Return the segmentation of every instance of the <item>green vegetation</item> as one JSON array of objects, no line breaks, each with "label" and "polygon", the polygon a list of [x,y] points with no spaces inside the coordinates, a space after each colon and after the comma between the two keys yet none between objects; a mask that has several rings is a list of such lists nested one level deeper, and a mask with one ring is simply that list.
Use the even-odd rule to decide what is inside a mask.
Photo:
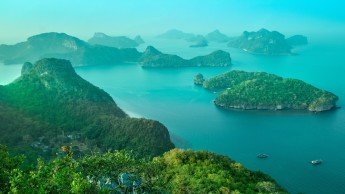
[{"label": "green vegetation", "polygon": [[262,72],[231,71],[209,79],[203,82],[203,87],[210,90],[223,91],[215,100],[216,105],[227,108],[250,109],[267,109],[271,110],[284,109],[291,109],[315,111],[316,112],[329,110],[335,107],[338,97],[330,92],[318,89],[300,80],[283,78],[275,75]]},{"label": "green vegetation", "polygon": [[69,61],[57,59],[42,59],[33,66],[27,65],[23,75],[12,83],[8,85],[0,87],[0,131],[2,131],[0,142],[9,146],[18,153],[24,152],[34,156],[39,155],[45,158],[53,157],[62,144],[69,144],[81,155],[96,152],[119,149],[133,150],[135,154],[142,156],[156,156],[175,147],[170,140],[169,133],[165,126],[156,121],[145,119],[130,118],[121,110],[107,93],[84,80],[76,74]]},{"label": "green vegetation", "polygon": [[[5,147],[1,145],[0,150],[0,156],[2,163],[0,174],[1,182],[0,192],[24,193],[127,193],[134,190],[138,193],[287,193],[284,189],[279,186],[275,181],[268,176],[260,172],[255,172],[248,170],[241,165],[232,160],[227,157],[204,151],[196,151],[175,149],[167,152],[162,156],[151,159],[139,159],[129,152],[123,151],[117,151],[87,156],[76,160],[72,157],[73,153],[65,145],[62,155],[49,162],[45,162],[39,159],[36,168],[28,169],[23,169],[20,165],[23,157],[16,157],[10,156]],[[123,172],[132,175],[126,180],[122,180],[118,178]],[[132,185],[135,180],[136,182],[135,186]]]},{"label": "green vegetation", "polygon": [[201,56],[195,57],[189,60],[184,59],[176,55],[163,54],[153,47],[149,45],[143,54],[140,59],[140,61],[143,67],[195,67],[218,66],[227,66],[231,65],[231,58],[229,53],[220,50],[212,52],[211,54],[205,56]]},{"label": "green vegetation", "polygon": [[292,53],[290,51],[291,47],[287,42],[285,39],[284,35],[276,31],[272,31],[272,32],[265,29],[262,29],[256,32],[249,32],[245,31],[241,36],[233,40],[228,43],[228,46],[242,49],[248,52],[255,53],[255,54],[274,55],[288,54]]}]

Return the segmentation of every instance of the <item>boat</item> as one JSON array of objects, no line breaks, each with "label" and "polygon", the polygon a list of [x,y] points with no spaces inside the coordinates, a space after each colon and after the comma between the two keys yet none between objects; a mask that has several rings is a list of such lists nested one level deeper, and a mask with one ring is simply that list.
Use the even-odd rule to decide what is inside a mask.
[{"label": "boat", "polygon": [[266,154],[261,154],[263,153],[257,155],[258,158],[263,158],[261,159],[266,158],[269,156]]},{"label": "boat", "polygon": [[311,164],[316,165],[318,165],[322,163],[324,161],[320,160],[313,160],[312,159]]}]

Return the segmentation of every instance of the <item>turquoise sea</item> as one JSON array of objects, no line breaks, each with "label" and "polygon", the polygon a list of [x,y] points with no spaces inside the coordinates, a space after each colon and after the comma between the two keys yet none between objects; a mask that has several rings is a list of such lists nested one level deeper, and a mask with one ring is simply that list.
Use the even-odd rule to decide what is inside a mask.
[{"label": "turquoise sea", "polygon": [[[186,68],[144,69],[135,63],[113,65],[105,64],[101,66],[77,67],[76,70],[82,77],[110,93],[118,105],[130,115],[136,117],[143,117],[158,120],[167,126],[175,143],[179,147],[211,151],[228,156],[252,170],[259,170],[269,174],[292,193],[326,194],[336,194],[345,193],[345,119],[345,112],[344,108],[322,113],[312,113],[297,111],[239,111],[218,109],[212,102],[217,94],[205,90],[193,84],[193,78],[196,73],[202,73],[206,78],[217,75],[226,71],[236,69],[250,71],[263,71],[276,74],[280,76],[300,79],[322,89],[328,90],[338,95],[340,99],[338,103],[339,107],[345,107],[345,56],[345,41],[326,41],[316,38],[310,38],[310,44],[293,50],[300,55],[292,56],[263,56],[249,54],[237,49],[229,48],[224,44],[211,44],[206,48],[189,48],[187,42],[144,38],[147,44],[141,46],[139,50],[144,50],[147,45],[152,45],[163,52],[179,55],[186,58],[207,54],[214,50],[221,49],[230,52],[234,65],[230,67],[210,68]],[[0,65],[0,84],[6,84],[19,75],[20,65],[8,66]],[[321,159],[325,162],[317,166],[310,165],[310,160]],[[264,153],[270,156],[266,159],[259,159],[255,156],[260,153]]]}]

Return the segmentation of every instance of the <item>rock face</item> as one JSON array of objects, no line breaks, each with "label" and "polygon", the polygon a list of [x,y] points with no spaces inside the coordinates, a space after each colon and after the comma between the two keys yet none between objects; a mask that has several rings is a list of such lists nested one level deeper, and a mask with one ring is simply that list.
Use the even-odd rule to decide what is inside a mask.
[{"label": "rock face", "polygon": [[287,43],[292,46],[296,46],[308,44],[308,40],[306,36],[300,35],[296,35],[292,36],[286,39]]},{"label": "rock face", "polygon": [[231,65],[231,58],[229,53],[222,51],[216,51],[211,53],[211,54],[204,56],[195,57],[189,60],[184,59],[176,55],[171,55],[162,53],[153,47],[152,46],[148,46],[144,53],[142,55],[140,59],[140,64],[141,62],[142,67],[195,67],[218,66],[227,66]]},{"label": "rock face", "polygon": [[129,62],[137,61],[140,55],[140,53],[135,49],[130,48],[128,49],[121,49],[98,45],[91,45],[79,39],[63,33],[50,32],[37,35],[28,38],[27,41],[12,45],[0,45],[0,61],[2,61],[6,64],[16,64],[23,63],[27,61],[34,62],[42,58],[50,58],[48,57],[63,58],[69,60],[75,65],[98,65],[111,64],[130,61]]},{"label": "rock face", "polygon": [[230,108],[249,110],[253,109],[262,110],[281,110],[285,109],[306,110],[316,112],[326,111],[335,108],[338,97],[330,92],[318,89],[300,80],[284,78],[271,74],[259,72],[230,71],[215,77],[208,79],[203,82],[203,87],[210,90],[223,91],[215,100],[215,104],[221,107]]},{"label": "rock face", "polygon": [[287,42],[284,35],[276,31],[269,31],[265,29],[262,29],[256,32],[250,32],[246,31],[239,37],[233,40],[228,43],[228,46],[242,49],[245,51],[256,54],[273,55],[280,55],[291,54],[291,47]]},{"label": "rock face", "polygon": [[[16,147],[21,146],[21,149],[31,150],[29,138],[22,139],[23,136],[38,140],[40,136],[46,139],[45,144],[53,149],[51,154],[54,155],[56,150],[60,149],[62,143],[71,141],[63,134],[70,134],[72,138],[77,135],[78,139],[72,140],[77,145],[82,145],[86,154],[93,150],[104,151],[111,149],[125,149],[132,150],[142,156],[155,156],[169,150],[174,147],[170,139],[169,133],[165,126],[156,121],[144,119],[129,118],[116,104],[109,94],[86,81],[76,74],[70,62],[66,60],[50,58],[40,60],[30,68],[28,63],[23,66],[23,75],[15,81],[8,85],[0,87],[0,123],[5,123],[0,125],[0,131],[7,135],[0,137],[0,143],[4,143],[12,147]],[[50,156],[48,152],[46,155]]]},{"label": "rock face", "polygon": [[215,31],[208,33],[205,37],[208,41],[221,42],[219,43],[228,42],[230,38],[224,34],[219,31],[220,30],[215,30]]},{"label": "rock face", "polygon": [[143,40],[139,37],[135,37],[139,40],[133,40],[125,36],[109,36],[103,33],[98,32],[97,34],[96,32],[92,38],[88,40],[88,43],[94,45],[100,45],[118,48],[134,48],[142,44]]},{"label": "rock face", "polygon": [[202,74],[200,73],[199,73],[195,75],[193,80],[195,85],[203,85],[203,83],[205,80]]}]

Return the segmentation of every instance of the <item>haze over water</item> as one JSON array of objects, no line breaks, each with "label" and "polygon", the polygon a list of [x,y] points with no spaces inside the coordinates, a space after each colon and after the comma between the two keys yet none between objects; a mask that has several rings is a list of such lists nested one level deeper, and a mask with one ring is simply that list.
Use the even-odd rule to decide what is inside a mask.
[{"label": "haze over water", "polygon": [[[0,34],[0,43],[13,43],[24,41],[28,36],[49,31],[63,32],[87,40],[95,32],[103,32],[110,35],[127,35],[132,36],[140,34],[147,43],[138,49],[143,50],[149,43],[162,51],[188,58],[209,53],[220,48],[231,53],[234,65],[226,68],[142,69],[138,64],[125,64],[113,66],[106,65],[99,67],[80,67],[76,69],[81,76],[112,95],[118,105],[133,116],[143,117],[158,120],[167,126],[178,146],[187,148],[204,149],[227,155],[253,170],[260,170],[269,174],[292,193],[345,193],[345,156],[343,152],[345,145],[345,109],[322,113],[251,111],[228,111],[217,108],[212,102],[216,95],[194,85],[192,81],[195,74],[200,72],[207,78],[234,69],[253,71],[264,71],[282,76],[300,79],[315,86],[332,92],[339,96],[338,106],[345,107],[344,77],[345,67],[345,36],[345,14],[343,10],[345,2],[341,1],[275,1],[233,1],[229,0],[207,1],[175,1],[161,0],[159,4],[155,1],[107,1],[87,2],[79,0],[73,1],[13,1],[5,0],[0,3],[0,23],[2,27]],[[301,34],[308,36],[310,44],[296,49],[298,56],[286,56],[272,57],[251,55],[236,49],[229,48],[224,44],[212,44],[208,47],[192,49],[184,41],[171,41],[149,38],[174,28],[188,32],[205,34],[216,29],[229,35],[239,35],[243,30],[256,31],[263,27],[279,31],[286,35]],[[5,84],[15,79],[20,73],[20,66],[0,66],[0,84]],[[309,162],[314,159],[324,159],[324,164],[312,167]],[[268,160],[260,160],[255,157],[259,153],[269,154]]]}]

